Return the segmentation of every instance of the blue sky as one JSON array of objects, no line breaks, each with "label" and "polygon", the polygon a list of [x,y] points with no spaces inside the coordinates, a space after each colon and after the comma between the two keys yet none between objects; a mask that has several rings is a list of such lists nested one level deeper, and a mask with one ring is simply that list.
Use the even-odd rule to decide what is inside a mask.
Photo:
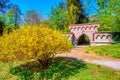
[{"label": "blue sky", "polygon": [[[52,7],[55,6],[56,6],[60,3],[58,2],[64,1],[64,2],[67,0],[10,0],[10,2],[14,3],[12,4],[17,4],[21,10],[23,14],[27,12],[26,11],[30,10],[34,10],[33,9],[38,11],[39,12],[43,15],[43,17],[47,18],[50,12]],[[96,11],[92,10],[92,7],[89,11],[88,9],[89,13],[89,15],[96,13],[94,12]],[[94,4],[93,0],[90,0],[93,2],[89,2],[93,4]],[[88,0],[83,0],[86,1]]]},{"label": "blue sky", "polygon": [[52,6],[56,6],[60,3],[58,2],[64,1],[65,3],[65,0],[10,0],[10,2],[11,2],[18,5],[21,10],[23,14],[27,12],[26,11],[35,9],[36,10],[41,13],[44,17],[47,17],[51,10]]}]

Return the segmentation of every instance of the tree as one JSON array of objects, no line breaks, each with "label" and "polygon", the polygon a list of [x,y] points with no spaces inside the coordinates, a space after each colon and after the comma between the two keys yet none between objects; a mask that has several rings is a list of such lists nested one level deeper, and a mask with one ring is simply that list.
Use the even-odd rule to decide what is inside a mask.
[{"label": "tree", "polygon": [[51,61],[59,51],[64,52],[69,51],[71,48],[71,43],[66,37],[65,35],[64,37],[62,33],[55,30],[49,29],[48,26],[44,25],[39,25],[41,26],[37,26],[31,27],[32,26],[21,27],[20,29],[14,30],[11,34],[7,35],[3,36],[5,37],[0,37],[0,61],[6,61],[11,62],[17,60],[22,60],[20,61],[29,60],[35,59],[33,60],[38,60],[41,65],[42,67],[43,65],[43,68],[47,67]]},{"label": "tree", "polygon": [[86,20],[88,20],[84,10],[83,8],[83,4],[81,0],[67,0],[66,3],[67,4],[68,16],[67,15],[68,24],[76,24],[74,23],[78,24],[83,23],[88,21]]},{"label": "tree", "polygon": [[120,12],[120,0],[96,0],[97,6],[98,4],[97,12],[97,16],[98,22],[102,23],[101,24],[101,27],[98,29],[102,31],[106,31],[119,32],[120,30],[120,23],[119,25],[120,21],[120,14],[119,16]]},{"label": "tree", "polygon": [[6,3],[9,3],[9,0],[0,0],[0,35],[4,34],[3,33],[3,29],[5,26],[5,16],[2,14],[5,13],[8,7],[8,4]]},{"label": "tree", "polygon": [[6,15],[4,16],[6,16],[6,20],[5,21],[6,27],[4,27],[8,29],[8,33],[9,33],[13,30],[19,28],[20,21],[21,19],[21,15],[22,15],[21,11],[17,5],[15,4],[11,4],[11,6],[10,6],[8,11]]},{"label": "tree", "polygon": [[43,19],[42,15],[38,13],[38,12],[34,10],[29,10],[31,11],[27,11],[27,13],[25,15],[25,19],[24,19],[26,24],[29,25],[34,25],[40,23]]},{"label": "tree", "polygon": [[14,20],[13,23],[14,21],[14,26],[17,27],[19,26],[20,22],[20,17],[22,14],[22,13],[19,7],[17,6],[19,5],[13,4],[10,9],[9,11],[13,12],[14,18],[13,16]]},{"label": "tree", "polygon": [[115,42],[120,43],[120,36],[119,38],[120,32],[120,23],[119,25],[120,21],[120,14],[119,16],[120,12],[120,0],[95,0],[96,4],[97,4],[95,9],[95,6],[94,8],[96,11],[96,15],[95,13],[94,17],[92,21],[96,21],[101,23],[100,24],[101,26],[97,29],[100,31],[111,31],[112,37]]},{"label": "tree", "polygon": [[63,30],[64,31],[66,29],[67,25],[66,19],[67,11],[66,6],[64,2],[63,2],[59,3],[59,4],[56,8],[54,7],[52,8],[49,20],[50,20],[50,27],[51,25],[54,29],[55,28],[59,30]]},{"label": "tree", "polygon": [[87,22],[87,16],[85,14],[84,10],[82,6],[82,2],[79,0],[67,0],[67,1],[65,4],[64,2],[58,3],[60,4],[56,7],[53,7],[51,11],[50,18],[50,23],[52,26],[53,27],[60,30],[64,31],[68,31],[68,25],[75,24],[75,23],[78,24],[85,22]]}]

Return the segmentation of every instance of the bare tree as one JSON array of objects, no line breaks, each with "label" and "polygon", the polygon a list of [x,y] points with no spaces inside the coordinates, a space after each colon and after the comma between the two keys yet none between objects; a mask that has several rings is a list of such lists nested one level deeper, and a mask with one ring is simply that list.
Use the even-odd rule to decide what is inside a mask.
[{"label": "bare tree", "polygon": [[42,15],[36,11],[34,10],[29,10],[31,11],[27,11],[26,15],[25,13],[25,17],[24,21],[25,19],[25,24],[30,25],[34,25],[40,23],[43,19]]}]

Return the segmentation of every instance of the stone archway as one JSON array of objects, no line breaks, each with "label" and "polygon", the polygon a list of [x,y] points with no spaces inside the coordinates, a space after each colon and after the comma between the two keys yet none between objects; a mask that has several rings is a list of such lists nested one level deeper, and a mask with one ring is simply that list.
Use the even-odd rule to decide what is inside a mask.
[{"label": "stone archway", "polygon": [[[77,45],[79,45],[81,42],[81,44],[85,44],[85,43],[88,44],[89,43],[89,45],[105,45],[113,43],[113,41],[110,35],[111,35],[109,32],[105,31],[106,32],[101,32],[96,29],[101,25],[98,23],[88,23],[84,24],[77,24],[71,25],[69,26],[70,32],[73,33],[71,34],[75,36],[72,36],[73,42],[74,43]],[[86,42],[83,38],[85,34],[86,34],[89,39],[89,42],[88,43],[86,43]]]},{"label": "stone archway", "polygon": [[90,39],[89,38],[86,34],[82,34],[82,36],[81,34],[77,40],[77,45],[90,45]]}]

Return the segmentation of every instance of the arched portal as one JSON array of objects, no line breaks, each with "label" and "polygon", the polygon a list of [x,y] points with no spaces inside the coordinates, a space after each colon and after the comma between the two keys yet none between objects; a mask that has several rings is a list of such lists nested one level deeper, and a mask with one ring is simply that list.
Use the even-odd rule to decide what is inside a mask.
[{"label": "arched portal", "polygon": [[89,37],[85,34],[83,34],[78,38],[77,43],[77,45],[90,45],[90,41]]}]

